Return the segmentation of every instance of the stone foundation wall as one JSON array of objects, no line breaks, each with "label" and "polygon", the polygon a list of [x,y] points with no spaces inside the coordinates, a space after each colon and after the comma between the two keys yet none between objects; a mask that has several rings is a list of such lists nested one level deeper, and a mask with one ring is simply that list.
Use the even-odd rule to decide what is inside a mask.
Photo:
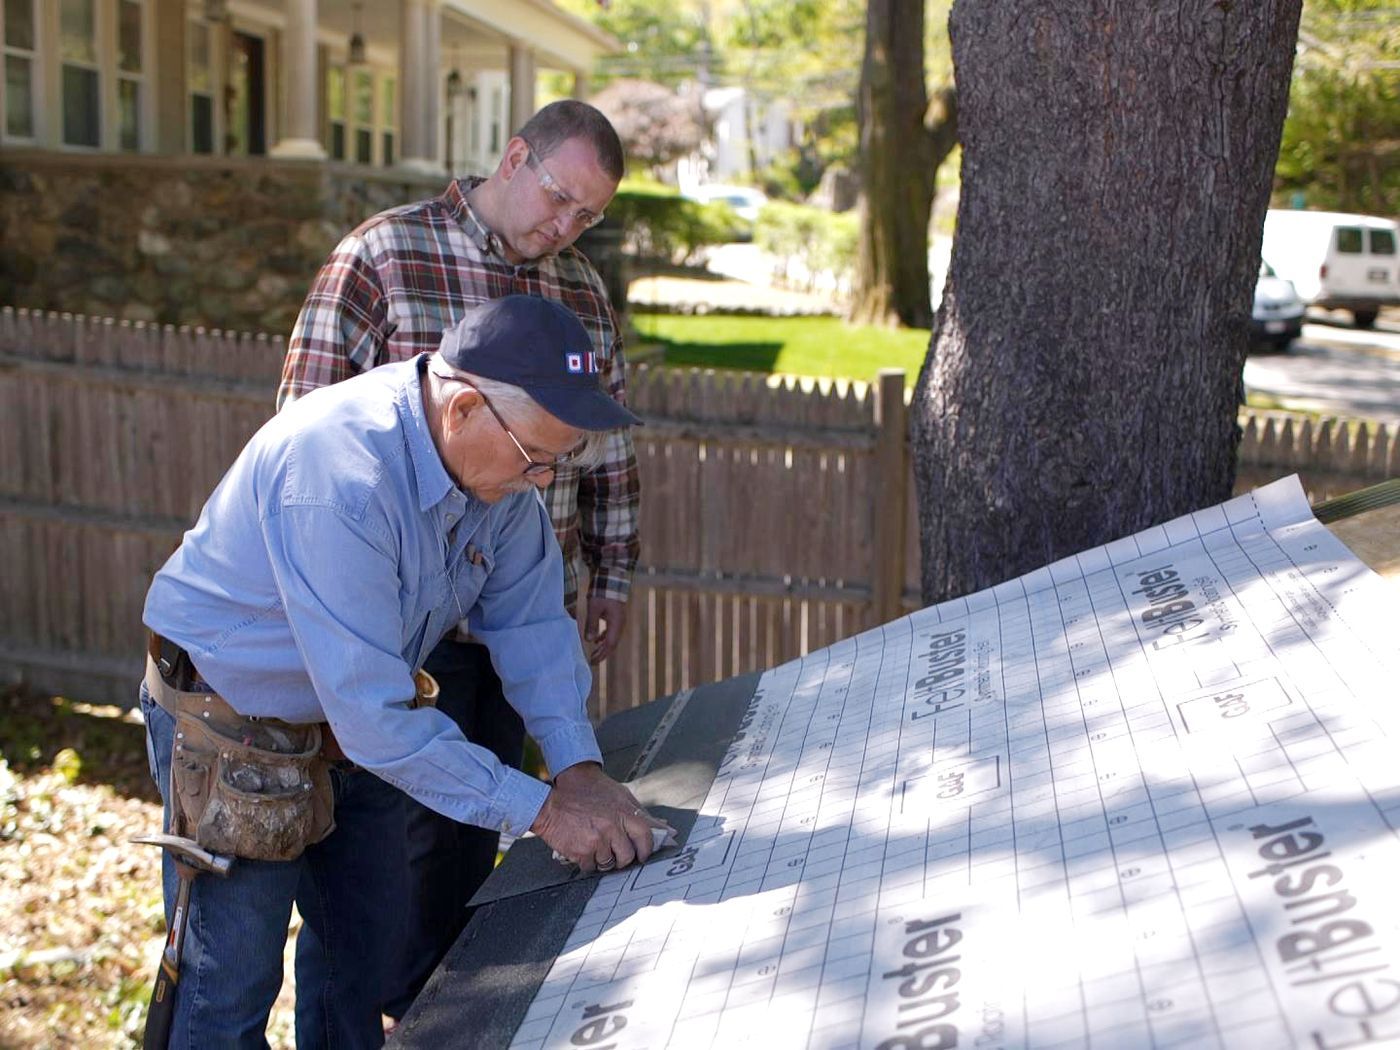
[{"label": "stone foundation wall", "polygon": [[414,176],[341,165],[219,158],[91,156],[28,150],[4,150],[0,160],[0,304],[129,319],[288,335],[314,273],[340,238],[361,220],[386,208],[436,195],[447,185],[447,177]]}]

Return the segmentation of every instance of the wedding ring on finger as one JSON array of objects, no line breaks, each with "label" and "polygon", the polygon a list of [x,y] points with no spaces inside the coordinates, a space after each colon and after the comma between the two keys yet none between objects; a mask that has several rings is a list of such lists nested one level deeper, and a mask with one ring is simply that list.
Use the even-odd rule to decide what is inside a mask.
[{"label": "wedding ring on finger", "polygon": [[595,866],[597,871],[602,872],[610,872],[616,868],[617,862],[615,857],[610,857],[605,861],[598,861]]}]

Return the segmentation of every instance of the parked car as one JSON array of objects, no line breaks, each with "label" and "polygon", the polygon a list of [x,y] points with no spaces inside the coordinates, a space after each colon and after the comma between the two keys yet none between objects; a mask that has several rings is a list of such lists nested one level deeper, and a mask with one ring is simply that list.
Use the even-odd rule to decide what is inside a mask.
[{"label": "parked car", "polygon": [[1256,345],[1266,345],[1283,352],[1300,333],[1306,306],[1292,282],[1277,275],[1268,263],[1262,260],[1254,294],[1251,324],[1252,342]]},{"label": "parked car", "polygon": [[1389,219],[1356,214],[1269,209],[1265,219],[1262,253],[1279,276],[1292,282],[1305,304],[1350,310],[1357,328],[1372,328],[1382,306],[1400,303],[1400,259],[1397,255],[1400,225]]},{"label": "parked car", "polygon": [[704,203],[719,201],[729,204],[738,215],[751,223],[757,220],[759,210],[768,200],[767,196],[759,190],[749,187],[725,184],[704,184],[683,195],[691,199]]}]

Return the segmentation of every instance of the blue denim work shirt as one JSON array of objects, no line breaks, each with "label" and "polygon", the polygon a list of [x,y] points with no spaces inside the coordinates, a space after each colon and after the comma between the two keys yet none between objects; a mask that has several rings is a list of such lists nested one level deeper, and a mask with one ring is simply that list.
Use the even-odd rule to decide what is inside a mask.
[{"label": "blue denim work shirt", "polygon": [[143,612],[147,627],[184,647],[206,681],[241,714],[302,722],[329,722],[347,758],[457,821],[519,834],[530,828],[549,791],[546,784],[500,764],[488,751],[469,743],[450,718],[432,708],[412,709],[413,675],[443,635],[465,618],[474,639],[486,644],[507,696],[555,772],[601,756],[585,708],[591,681],[574,622],[564,610],[562,557],[547,515],[534,490],[512,494],[492,506],[459,489],[445,469],[429,432],[419,382],[426,354],[314,391],[274,417],[256,433],[212,494],[193,528],[153,580]]}]

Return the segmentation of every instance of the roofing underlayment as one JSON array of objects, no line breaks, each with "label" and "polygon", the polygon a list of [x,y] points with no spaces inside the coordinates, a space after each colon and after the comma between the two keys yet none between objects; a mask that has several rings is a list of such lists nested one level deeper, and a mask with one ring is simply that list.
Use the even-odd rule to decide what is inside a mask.
[{"label": "roofing underlayment", "polygon": [[1259,1047],[1373,1045],[1400,1036],[1400,936],[1393,887],[1400,872],[1400,757],[1396,754],[1400,599],[1313,516],[1296,479],[1291,479],[1073,557],[969,597],[930,607],[770,671],[688,691],[609,719],[599,730],[609,770],[681,831],[681,843],[641,867],[585,878],[553,862],[539,840],[520,840],[479,894],[473,920],[395,1036],[391,1046],[644,1047]]}]

